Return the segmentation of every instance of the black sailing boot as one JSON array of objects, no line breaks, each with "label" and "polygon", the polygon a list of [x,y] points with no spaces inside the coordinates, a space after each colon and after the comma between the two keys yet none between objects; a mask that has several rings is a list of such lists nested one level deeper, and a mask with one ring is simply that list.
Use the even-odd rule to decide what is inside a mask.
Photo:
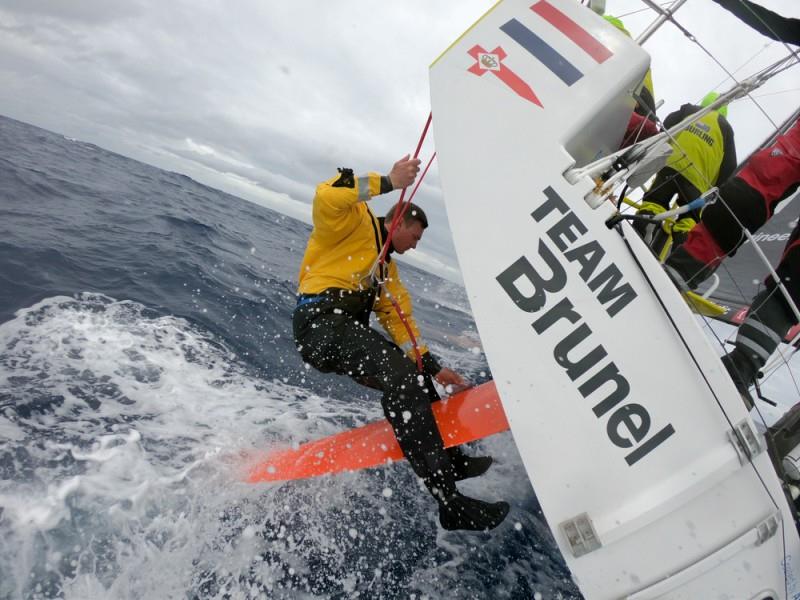
[{"label": "black sailing boot", "polygon": [[750,309],[744,321],[740,326],[737,335],[735,349],[722,359],[733,380],[743,397],[748,409],[752,408],[753,402],[749,395],[748,388],[755,383],[760,371],[777,348],[785,335],[796,321],[793,312],[789,307],[780,290],[773,288],[766,288],[752,299]]},{"label": "black sailing boot", "polygon": [[449,530],[461,529],[479,531],[492,529],[503,521],[511,507],[505,502],[490,503],[467,497],[458,492],[455,484],[456,474],[446,451],[429,403],[425,402],[414,406],[401,417],[397,411],[385,410],[386,416],[393,428],[399,444],[415,473],[420,477],[439,505],[439,521],[443,528]]},{"label": "black sailing boot", "polygon": [[750,410],[755,406],[753,400],[749,393],[749,389],[754,383],[760,367],[738,346],[728,354],[721,357],[722,362],[738,390],[747,409]]},{"label": "black sailing boot", "polygon": [[677,246],[666,260],[664,264],[664,268],[667,274],[682,293],[694,290],[716,270],[716,265],[712,267],[695,258],[685,250],[683,246]]},{"label": "black sailing boot", "polygon": [[461,530],[484,531],[490,530],[498,526],[506,517],[510,508],[508,503],[502,501],[491,503],[475,499],[465,496],[458,491],[455,485],[454,473],[445,452],[437,456],[430,456],[428,462],[429,475],[422,479],[439,505],[439,520],[442,527],[447,530]]},{"label": "black sailing boot", "polygon": [[[737,333],[735,349],[723,361],[740,391],[754,383],[759,373],[789,330],[798,321],[779,289],[769,286],[751,300],[751,308]],[[772,426],[767,433],[768,450],[777,472],[783,478],[784,472],[782,464],[784,457],[800,443],[800,408],[796,405]],[[748,409],[752,406],[752,399],[748,405]]]},{"label": "black sailing boot", "polygon": [[470,456],[464,453],[461,446],[446,449],[447,454],[452,466],[455,480],[459,481],[479,476],[483,474],[489,469],[493,462],[492,456]]},{"label": "black sailing boot", "polygon": [[453,496],[439,503],[439,520],[442,527],[447,530],[460,530],[487,531],[495,528],[504,520],[510,509],[509,504],[503,501],[490,503],[467,497],[457,491]]}]

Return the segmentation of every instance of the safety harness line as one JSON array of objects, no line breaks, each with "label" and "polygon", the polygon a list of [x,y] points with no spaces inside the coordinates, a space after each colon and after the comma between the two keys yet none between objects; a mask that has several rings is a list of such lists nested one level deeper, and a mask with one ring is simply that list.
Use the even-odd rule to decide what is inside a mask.
[{"label": "safety harness line", "polygon": [[[404,202],[405,193],[408,187],[403,188],[395,209],[392,221],[387,231],[387,235],[378,257],[370,272],[371,278],[378,280],[379,288],[384,282],[375,276],[376,272],[383,273],[383,269],[394,232],[404,216],[415,194],[433,161],[436,155],[434,151],[422,174],[419,178],[407,201]],[[418,343],[406,316],[397,301],[387,290],[385,294],[390,301],[409,336],[414,354],[416,365],[419,372],[423,373],[424,369]],[[429,114],[412,158],[417,158],[432,120],[432,113]]]}]

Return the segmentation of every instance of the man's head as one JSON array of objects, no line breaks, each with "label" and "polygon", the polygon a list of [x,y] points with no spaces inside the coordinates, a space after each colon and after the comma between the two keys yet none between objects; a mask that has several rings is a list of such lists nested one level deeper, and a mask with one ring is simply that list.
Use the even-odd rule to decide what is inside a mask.
[{"label": "man's head", "polygon": [[[401,220],[394,232],[392,238],[392,244],[396,253],[401,254],[408,250],[415,248],[428,224],[427,218],[423,210],[413,203],[409,203]],[[391,223],[398,205],[394,204],[386,214],[385,218],[387,225]]]},{"label": "man's head", "polygon": [[611,15],[603,15],[603,18],[613,25],[622,32],[629,37],[632,37],[629,31],[625,27],[622,21],[618,18]]}]

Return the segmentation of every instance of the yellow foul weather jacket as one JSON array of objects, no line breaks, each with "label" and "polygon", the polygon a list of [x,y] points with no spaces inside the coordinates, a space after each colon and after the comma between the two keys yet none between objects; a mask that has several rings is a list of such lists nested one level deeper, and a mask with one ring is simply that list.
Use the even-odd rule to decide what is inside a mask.
[{"label": "yellow foul weather jacket", "polygon": [[398,303],[417,341],[420,353],[425,354],[428,348],[420,342],[420,333],[412,314],[411,297],[399,277],[396,262],[388,258],[382,274],[375,270],[375,276],[383,280],[381,285],[371,277],[371,271],[375,265],[386,236],[382,218],[376,218],[367,203],[372,197],[392,190],[388,178],[372,172],[355,178],[350,170],[342,170],[341,174],[318,185],[313,202],[312,213],[313,227],[300,268],[298,293],[302,295],[316,295],[332,289],[357,292],[380,289],[372,308],[382,326],[393,340],[413,360],[414,356],[411,338],[391,302],[390,296]]},{"label": "yellow foul weather jacket", "polygon": [[[666,166],[681,174],[685,178],[700,192],[705,192],[713,186],[722,183],[732,175],[737,165],[733,130],[723,115],[716,111],[711,111],[696,122],[677,134],[672,144],[673,149]],[[670,128],[702,107],[686,103],[677,111],[669,115],[664,121],[665,127]]]}]

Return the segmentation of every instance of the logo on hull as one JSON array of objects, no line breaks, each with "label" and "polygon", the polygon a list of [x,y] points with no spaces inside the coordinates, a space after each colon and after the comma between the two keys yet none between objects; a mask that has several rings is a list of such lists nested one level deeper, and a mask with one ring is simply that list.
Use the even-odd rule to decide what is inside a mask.
[{"label": "logo on hull", "polygon": [[564,260],[579,266],[578,275],[611,319],[637,298],[636,293],[596,239],[585,239],[588,228],[552,188],[544,189],[546,200],[530,214],[537,223],[546,222],[547,232],[538,242],[537,268],[526,256],[521,256],[495,278],[504,291],[518,308],[528,313],[538,313],[530,326],[539,337],[551,340],[557,335],[552,351],[553,357],[582,397],[587,400],[596,419],[605,422],[606,436],[614,446],[626,450],[624,460],[631,467],[651,453],[676,432],[671,423],[658,427],[645,404],[629,401],[630,384],[603,344],[599,343],[589,323],[563,290],[571,289],[570,274],[564,265]]},{"label": "logo on hull", "polygon": [[[517,19],[513,18],[500,26],[501,30],[567,85],[571,86],[585,75],[551,45]],[[589,55],[596,63],[601,64],[614,54],[590,33],[546,0],[541,0],[530,7],[535,14],[553,27]],[[479,45],[475,45],[468,52],[477,62],[467,69],[480,77],[487,71],[492,72],[519,96],[543,108],[543,106],[531,86],[505,65],[501,64],[508,54],[499,46],[491,52],[487,52]]]}]

